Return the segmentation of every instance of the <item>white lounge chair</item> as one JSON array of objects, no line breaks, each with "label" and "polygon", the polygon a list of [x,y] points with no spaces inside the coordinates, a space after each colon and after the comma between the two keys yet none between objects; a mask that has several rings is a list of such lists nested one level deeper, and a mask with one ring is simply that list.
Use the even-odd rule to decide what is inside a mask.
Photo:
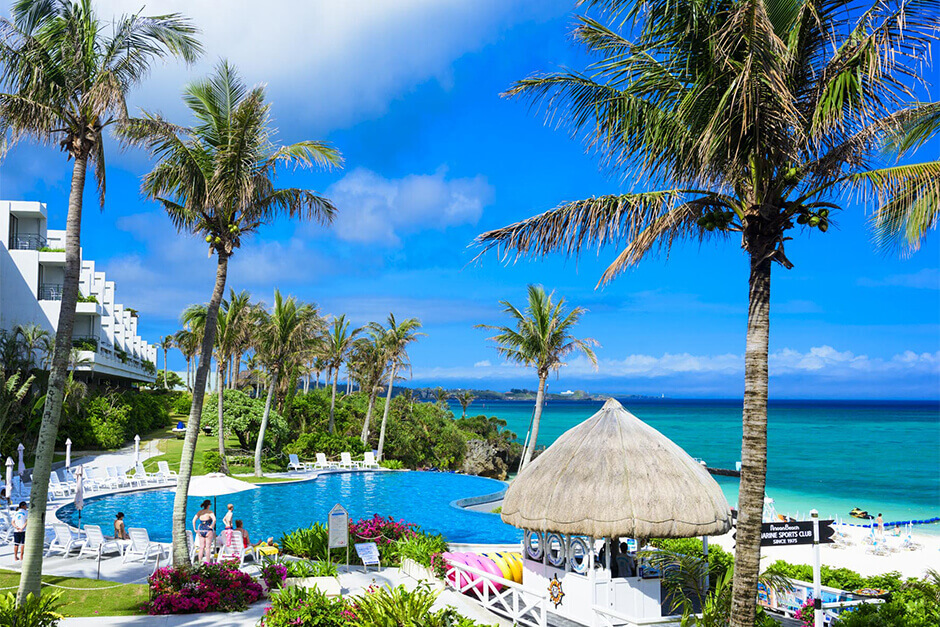
[{"label": "white lounge chair", "polygon": [[313,465],[313,469],[329,469],[337,467],[337,464],[334,462],[328,461],[324,453],[316,453],[316,461]]},{"label": "white lounge chair", "polygon": [[297,471],[305,472],[311,469],[310,465],[305,462],[301,462],[297,454],[289,454],[289,462],[288,466],[289,470],[299,470]]},{"label": "white lounge chair", "polygon": [[163,480],[169,483],[177,481],[178,477],[178,473],[170,469],[167,461],[158,461],[158,470],[157,475]]},{"label": "white lounge chair", "polygon": [[93,482],[97,490],[102,490],[117,487],[113,479],[107,476],[107,474],[103,469],[95,467],[86,467],[84,470],[86,481]]},{"label": "white lounge chair", "polygon": [[364,459],[361,463],[361,468],[380,468],[380,464],[376,460],[374,453],[372,451],[364,452]]},{"label": "white lounge chair", "polygon": [[194,536],[192,530],[186,529],[186,536],[189,549],[189,557],[191,563],[195,563],[196,557],[198,550],[194,540]]},{"label": "white lounge chair", "polygon": [[135,466],[135,471],[134,476],[143,484],[157,484],[162,483],[162,478],[156,473],[148,473],[141,462],[137,462]]},{"label": "white lounge chair", "polygon": [[110,551],[116,552],[122,555],[124,548],[119,540],[114,539],[106,540],[99,525],[85,525],[84,529],[86,536],[86,540],[79,553],[78,557],[85,555],[97,556]]},{"label": "white lounge chair", "polygon": [[161,557],[165,552],[168,557],[168,552],[165,546],[159,543],[150,540],[149,534],[145,528],[128,528],[127,530],[130,540],[124,551],[123,557],[123,561],[127,562],[129,557],[140,558],[145,563],[152,554],[157,558]]},{"label": "white lounge chair", "polygon": [[49,476],[49,490],[54,497],[62,498],[66,498],[72,494],[72,492],[67,485],[61,482],[56,472],[52,471]]},{"label": "white lounge chair", "polygon": [[256,561],[255,553],[253,547],[244,548],[241,533],[233,529],[224,529],[220,538],[220,547],[218,555],[218,561],[223,561],[227,559],[238,559],[240,569],[243,565],[246,557],[251,557],[253,561]]},{"label": "white lounge chair", "polygon": [[349,452],[341,452],[341,457],[339,465],[340,468],[357,468],[361,466],[361,462],[353,461]]},{"label": "white lounge chair", "polygon": [[80,549],[84,546],[85,541],[78,538],[74,535],[68,525],[61,523],[53,523],[52,526],[54,534],[54,538],[47,550],[45,556],[47,557],[52,553],[56,551],[61,552],[67,558],[73,549]]},{"label": "white lounge chair", "polygon": [[131,487],[135,484],[139,485],[139,481],[123,472],[116,467],[108,467],[107,470],[108,475],[113,481],[118,488]]}]

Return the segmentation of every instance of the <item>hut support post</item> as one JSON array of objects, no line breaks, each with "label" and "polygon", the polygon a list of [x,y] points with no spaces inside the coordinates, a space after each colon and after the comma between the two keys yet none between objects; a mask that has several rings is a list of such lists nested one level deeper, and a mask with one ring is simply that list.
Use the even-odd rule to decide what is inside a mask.
[{"label": "hut support post", "polygon": [[589,579],[591,591],[591,623],[592,627],[597,627],[598,619],[597,613],[593,608],[598,605],[596,580],[597,578],[595,570],[594,556],[595,538],[592,537],[589,545],[590,549],[587,556],[588,564]]},{"label": "hut support post", "polygon": [[702,583],[703,589],[707,591],[710,589],[709,572],[709,545],[708,536],[702,536],[703,555],[705,563],[704,580]]}]

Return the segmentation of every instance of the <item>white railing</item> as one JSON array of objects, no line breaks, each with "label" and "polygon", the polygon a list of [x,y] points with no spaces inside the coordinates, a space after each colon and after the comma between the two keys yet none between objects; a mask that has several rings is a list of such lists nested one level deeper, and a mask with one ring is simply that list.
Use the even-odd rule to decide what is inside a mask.
[{"label": "white railing", "polygon": [[549,601],[548,596],[526,588],[520,584],[464,564],[448,563],[446,582],[448,586],[477,600],[483,607],[512,621],[514,625],[519,624],[529,627],[547,627],[547,610]]},{"label": "white railing", "polygon": [[596,605],[592,608],[597,619],[595,624],[601,627],[622,627],[626,625],[639,627],[647,625],[674,625],[678,626],[680,623],[680,617],[676,616],[656,618],[637,618],[626,615],[609,608],[600,607]]}]

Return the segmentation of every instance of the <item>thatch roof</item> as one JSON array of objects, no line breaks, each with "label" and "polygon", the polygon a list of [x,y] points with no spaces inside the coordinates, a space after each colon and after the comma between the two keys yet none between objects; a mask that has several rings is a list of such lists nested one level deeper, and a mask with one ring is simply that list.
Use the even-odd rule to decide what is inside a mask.
[{"label": "thatch roof", "polygon": [[731,527],[730,508],[719,486],[705,468],[669,439],[625,410],[616,400],[610,398],[594,416],[569,430],[526,467],[509,486],[502,507],[502,521],[520,528],[599,537],[665,538],[725,534]]}]

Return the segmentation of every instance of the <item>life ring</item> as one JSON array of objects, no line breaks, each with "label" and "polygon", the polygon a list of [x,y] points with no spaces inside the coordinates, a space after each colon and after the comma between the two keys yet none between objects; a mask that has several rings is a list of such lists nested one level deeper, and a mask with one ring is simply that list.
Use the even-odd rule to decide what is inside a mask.
[{"label": "life ring", "polygon": [[500,570],[502,578],[510,581],[514,581],[512,574],[512,570],[507,559],[500,553],[488,553],[483,556],[492,560]]},{"label": "life ring", "polygon": [[[455,569],[454,571],[448,574],[447,579],[453,586],[459,590],[465,586],[472,583],[475,579],[471,573],[465,573]],[[442,558],[449,563],[463,565],[467,565],[467,553],[452,553],[446,552],[442,554]]]},{"label": "life ring", "polygon": [[[549,564],[559,568],[563,566],[566,558],[566,543],[564,537],[557,533],[552,533],[547,535],[545,542],[545,551],[547,554],[547,560]],[[556,541],[559,547],[556,555],[552,548]]]},{"label": "life ring", "polygon": [[[524,537],[526,554],[532,561],[541,561],[544,554],[544,547],[543,536],[540,532],[527,530]],[[533,540],[535,541],[533,547]]]},{"label": "life ring", "polygon": [[[481,570],[497,577],[503,577],[503,574],[500,568],[491,557],[484,555],[475,555],[476,558]],[[498,593],[503,587],[499,582],[490,580],[490,582]],[[484,584],[481,577],[481,581],[478,584],[478,588],[482,593]]]},{"label": "life ring", "polygon": [[580,537],[570,538],[568,553],[568,559],[572,570],[579,574],[584,574],[588,571],[589,563],[589,549],[586,541]]},{"label": "life ring", "polygon": [[522,583],[523,562],[520,553],[510,552],[505,553],[500,553],[510,568],[511,572],[511,580],[517,583]]}]

